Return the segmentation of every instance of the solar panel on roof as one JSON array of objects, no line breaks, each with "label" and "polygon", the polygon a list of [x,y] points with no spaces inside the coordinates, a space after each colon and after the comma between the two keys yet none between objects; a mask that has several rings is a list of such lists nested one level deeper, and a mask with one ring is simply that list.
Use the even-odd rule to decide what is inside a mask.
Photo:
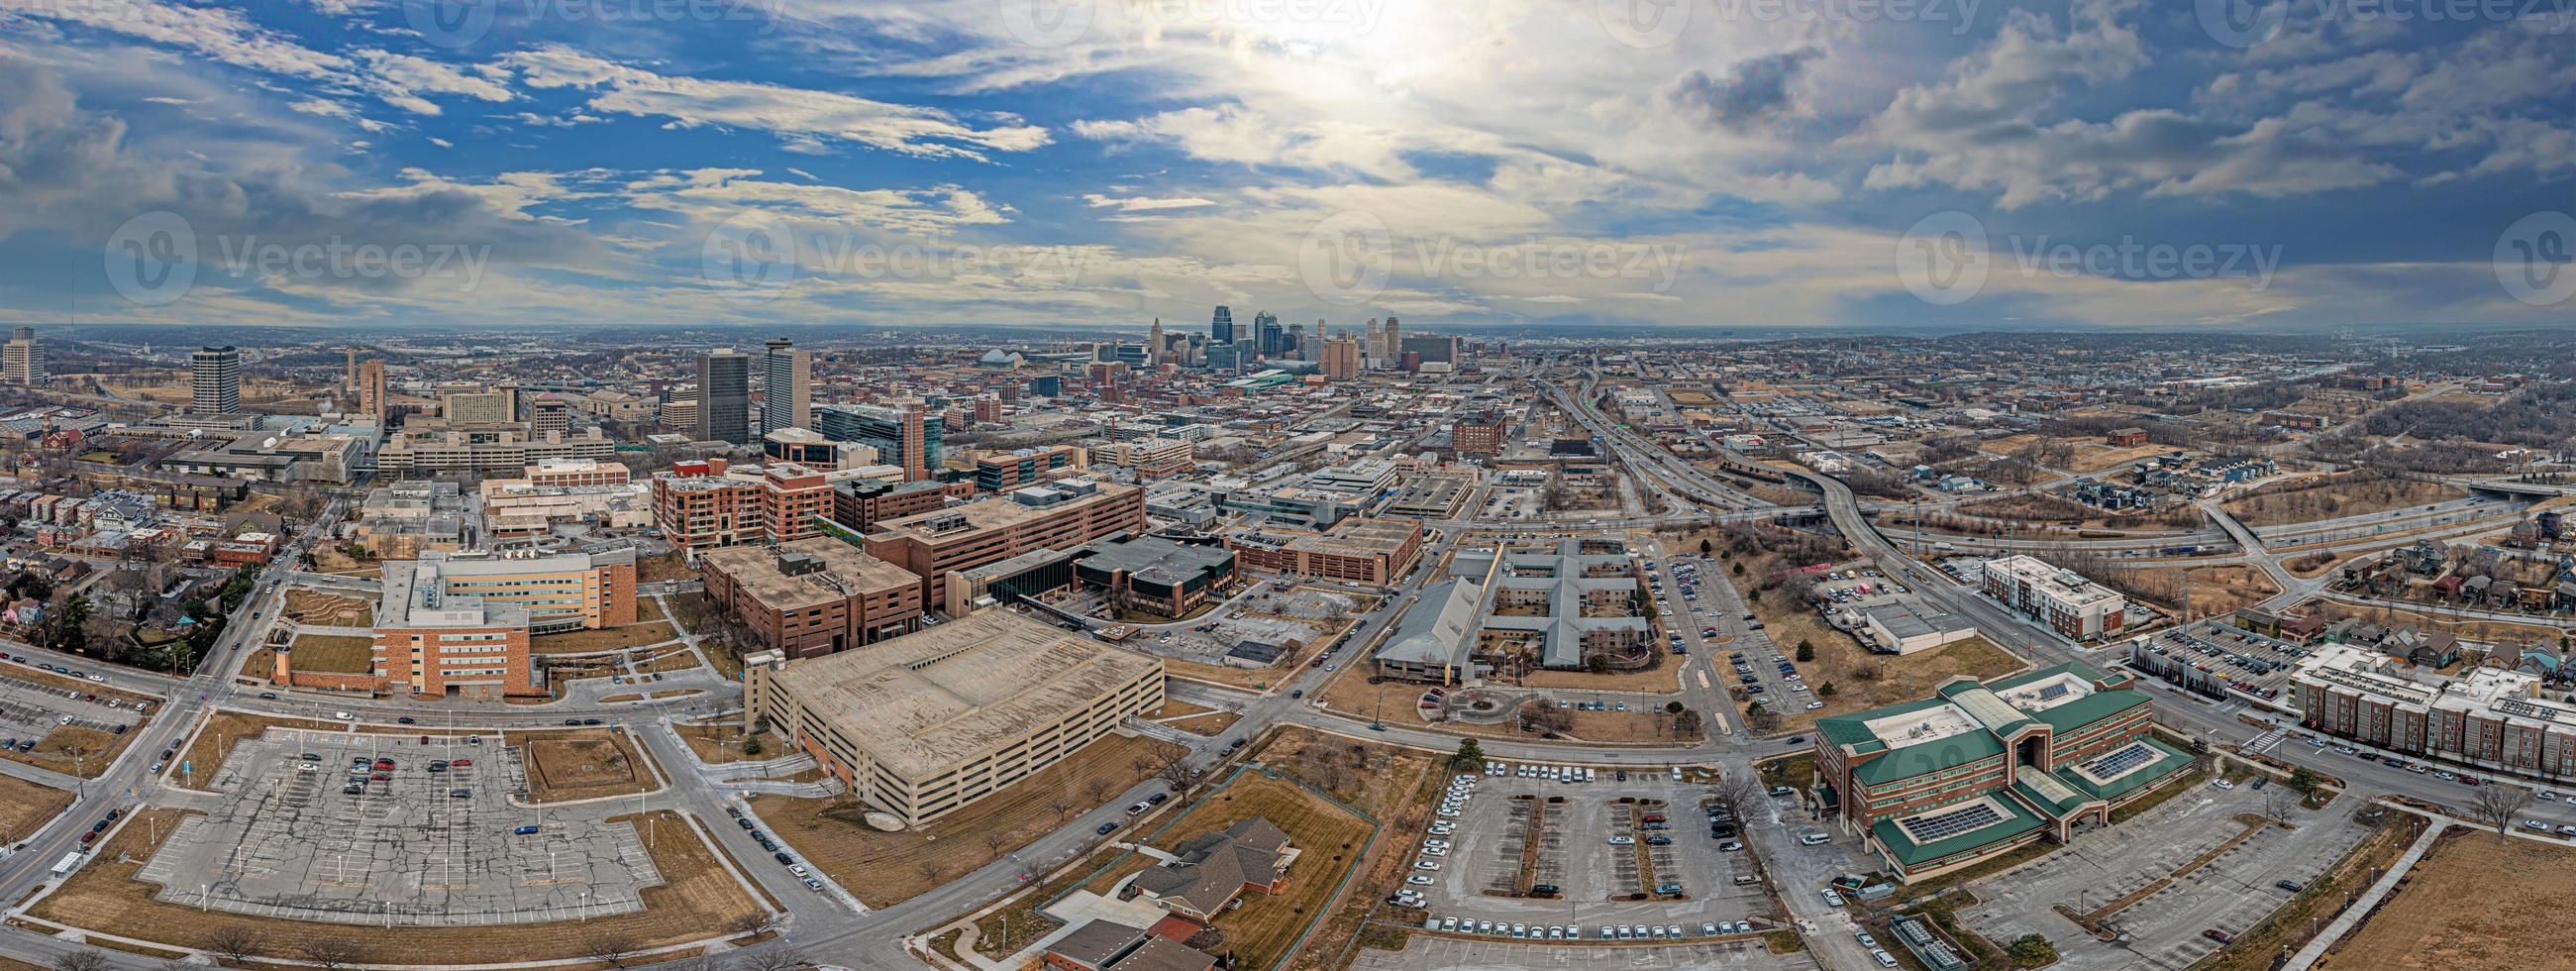
[{"label": "solar panel on roof", "polygon": [[1917,816],[1900,821],[1900,826],[1919,844],[1933,842],[1972,831],[1992,824],[2003,819],[2002,814],[1988,804],[1981,803],[1933,817]]},{"label": "solar panel on roof", "polygon": [[2112,778],[2153,761],[2157,754],[2152,748],[2142,743],[2133,744],[2103,755],[2084,763],[2085,771],[2097,778]]},{"label": "solar panel on roof", "polygon": [[2052,700],[2065,695],[2068,691],[2068,686],[2062,683],[2054,683],[2044,687],[2039,691],[2037,698],[2042,701]]}]

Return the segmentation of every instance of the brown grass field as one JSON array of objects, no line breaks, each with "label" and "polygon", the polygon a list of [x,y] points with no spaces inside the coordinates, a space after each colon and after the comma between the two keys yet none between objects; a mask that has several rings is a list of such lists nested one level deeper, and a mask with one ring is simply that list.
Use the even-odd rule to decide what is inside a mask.
[{"label": "brown grass field", "polygon": [[[235,742],[262,734],[270,727],[302,728],[323,731],[347,731],[345,724],[324,721],[280,718],[236,712],[219,712],[207,721],[179,755],[191,768],[194,780],[201,782],[213,779]],[[174,784],[186,782],[173,767],[169,780]]]},{"label": "brown grass field", "polygon": [[122,736],[78,726],[58,726],[49,731],[32,751],[0,753],[0,757],[83,778],[95,778],[101,775],[137,734],[131,731]]},{"label": "brown grass field", "polygon": [[1221,734],[1241,720],[1241,714],[1233,712],[1215,712],[1207,714],[1169,720],[1167,724],[1182,731],[1198,735],[1211,737]]},{"label": "brown grass field", "polygon": [[105,685],[24,667],[13,666],[0,674],[0,680],[17,680],[124,702],[129,706],[139,702],[150,702],[157,708],[164,699],[156,695],[141,694],[114,688]]},{"label": "brown grass field", "polygon": [[784,741],[773,733],[763,733],[758,736],[763,749],[759,755],[746,755],[741,748],[747,735],[738,722],[675,724],[674,729],[700,761],[715,763],[782,758],[793,753]]},{"label": "brown grass field", "polygon": [[623,729],[588,729],[562,732],[543,732],[524,736],[518,744],[525,759],[530,787],[529,803],[559,802],[651,792],[660,786]]},{"label": "brown grass field", "polygon": [[44,786],[12,776],[0,775],[0,846],[23,839],[67,808],[73,800],[73,793]]},{"label": "brown grass field", "polygon": [[1072,814],[1098,805],[1152,775],[1153,768],[1137,768],[1139,760],[1151,766],[1181,751],[1179,747],[1151,739],[1111,735],[1075,755],[917,830],[887,834],[868,828],[860,819],[864,811],[855,799],[845,796],[825,798],[758,797],[755,805],[762,821],[810,865],[819,867],[870,906],[883,907],[908,899],[1026,845],[1059,826]]},{"label": "brown grass field", "polygon": [[373,624],[373,604],[362,599],[305,589],[290,589],[286,595],[285,617],[300,623],[319,626],[365,627]]},{"label": "brown grass field", "polygon": [[1182,718],[1209,713],[1217,709],[1178,700],[1168,699],[1162,706],[1144,716],[1148,720],[1161,720]]},{"label": "brown grass field", "polygon": [[531,637],[531,652],[538,654],[561,654],[596,652],[633,648],[675,640],[679,635],[667,622],[640,622],[613,628],[591,629]]},{"label": "brown grass field", "polygon": [[2423,858],[2408,877],[2408,882],[2332,954],[2320,967],[2385,969],[2566,967],[2569,954],[2576,954],[2576,927],[2555,919],[2561,901],[2576,890],[2576,848],[2522,839],[2499,840],[2491,833],[2470,832],[2452,834]]},{"label": "brown grass field", "polygon": [[1289,835],[1291,843],[1302,851],[1290,870],[1287,892],[1281,895],[1247,894],[1240,908],[1219,915],[1215,922],[1246,967],[1268,967],[1285,958],[1302,931],[1326,913],[1345,873],[1355,864],[1371,829],[1365,821],[1289,782],[1247,773],[1226,789],[1214,791],[1163,831],[1154,844],[1165,849],[1200,833],[1222,829],[1238,821],[1257,816],[1267,818]]},{"label": "brown grass field", "polygon": [[333,635],[299,634],[290,644],[293,665],[297,670],[336,673],[364,673],[373,670],[373,640],[368,637]]},{"label": "brown grass field", "polygon": [[2320,476],[2294,488],[2259,493],[2227,501],[2221,506],[2251,528],[2387,511],[2457,499],[2468,494],[2465,489],[2445,484],[2402,479],[2356,481],[2344,476]]},{"label": "brown grass field", "polygon": [[[177,809],[146,808],[105,845],[94,860],[30,912],[34,918],[117,935],[181,945],[197,944],[216,929],[238,927],[257,933],[264,954],[295,959],[310,942],[327,939],[353,944],[365,962],[418,963],[428,954],[445,963],[471,964],[584,958],[590,941],[611,934],[642,947],[665,946],[726,933],[736,922],[759,909],[679,815],[656,810],[649,850],[666,883],[642,891],[645,911],[590,920],[509,926],[505,934],[488,927],[424,928],[354,928],[349,925],[299,922],[198,910],[154,900],[155,886],[133,879],[155,847],[151,832],[166,837],[181,814]],[[612,821],[633,822],[640,833],[649,829],[641,816],[613,817]]]},{"label": "brown grass field", "polygon": [[2085,442],[2077,445],[2069,470],[2078,473],[2090,473],[2129,462],[2187,451],[2179,447],[2152,444],[2125,448],[2115,448],[2099,442]]}]

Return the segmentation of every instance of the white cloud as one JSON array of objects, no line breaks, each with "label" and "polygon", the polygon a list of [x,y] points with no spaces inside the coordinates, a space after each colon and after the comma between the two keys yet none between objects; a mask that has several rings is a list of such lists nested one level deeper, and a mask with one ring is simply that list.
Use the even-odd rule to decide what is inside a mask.
[{"label": "white cloud", "polygon": [[989,160],[988,152],[1022,152],[1048,143],[1044,128],[1021,125],[979,128],[938,109],[894,104],[841,94],[760,83],[667,76],[601,59],[560,46],[509,55],[503,62],[521,73],[527,86],[539,89],[572,88],[595,91],[587,106],[596,111],[669,118],[678,127],[719,125],[805,136],[836,138],[910,155]]}]

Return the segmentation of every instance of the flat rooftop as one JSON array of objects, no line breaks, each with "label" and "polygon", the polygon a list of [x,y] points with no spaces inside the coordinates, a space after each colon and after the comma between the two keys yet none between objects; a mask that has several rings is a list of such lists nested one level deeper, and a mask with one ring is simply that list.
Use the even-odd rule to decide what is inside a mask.
[{"label": "flat rooftop", "polygon": [[[917,585],[921,578],[900,566],[869,556],[838,539],[826,536],[800,540],[771,547],[743,546],[714,549],[700,554],[703,565],[731,577],[766,607],[780,611],[806,609],[834,602],[853,594],[883,591]],[[789,572],[810,564],[811,570],[799,573]]]},{"label": "flat rooftop", "polygon": [[1163,661],[1074,634],[1010,611],[987,611],[855,651],[786,662],[775,678],[784,691],[846,735],[855,745],[902,776],[918,779],[934,775],[1089,707],[1095,699],[1139,678],[1161,674]]},{"label": "flat rooftop", "polygon": [[[879,522],[871,536],[893,534],[935,543],[965,533],[1008,528],[1074,509],[1116,500],[1140,491],[1140,487],[1100,482],[1095,493],[1047,505],[1029,505],[1004,497],[996,497],[947,508]],[[952,517],[963,517],[964,528],[944,529],[933,528],[933,522]]]},{"label": "flat rooftop", "polygon": [[1389,520],[1383,519],[1346,519],[1330,530],[1322,533],[1296,536],[1283,545],[1290,548],[1345,554],[1368,554],[1395,551],[1417,536],[1421,529],[1421,521],[1412,519]]}]

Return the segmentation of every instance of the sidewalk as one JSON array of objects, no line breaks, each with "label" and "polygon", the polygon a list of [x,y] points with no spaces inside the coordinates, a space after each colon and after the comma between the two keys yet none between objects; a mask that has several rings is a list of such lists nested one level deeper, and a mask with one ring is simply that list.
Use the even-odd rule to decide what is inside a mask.
[{"label": "sidewalk", "polygon": [[2435,816],[2434,821],[2408,850],[2382,877],[2379,881],[2334,919],[2323,932],[2302,948],[2282,967],[2281,971],[2308,971],[2336,941],[2355,927],[2385,899],[2418,861],[2452,825],[2451,819]]}]

